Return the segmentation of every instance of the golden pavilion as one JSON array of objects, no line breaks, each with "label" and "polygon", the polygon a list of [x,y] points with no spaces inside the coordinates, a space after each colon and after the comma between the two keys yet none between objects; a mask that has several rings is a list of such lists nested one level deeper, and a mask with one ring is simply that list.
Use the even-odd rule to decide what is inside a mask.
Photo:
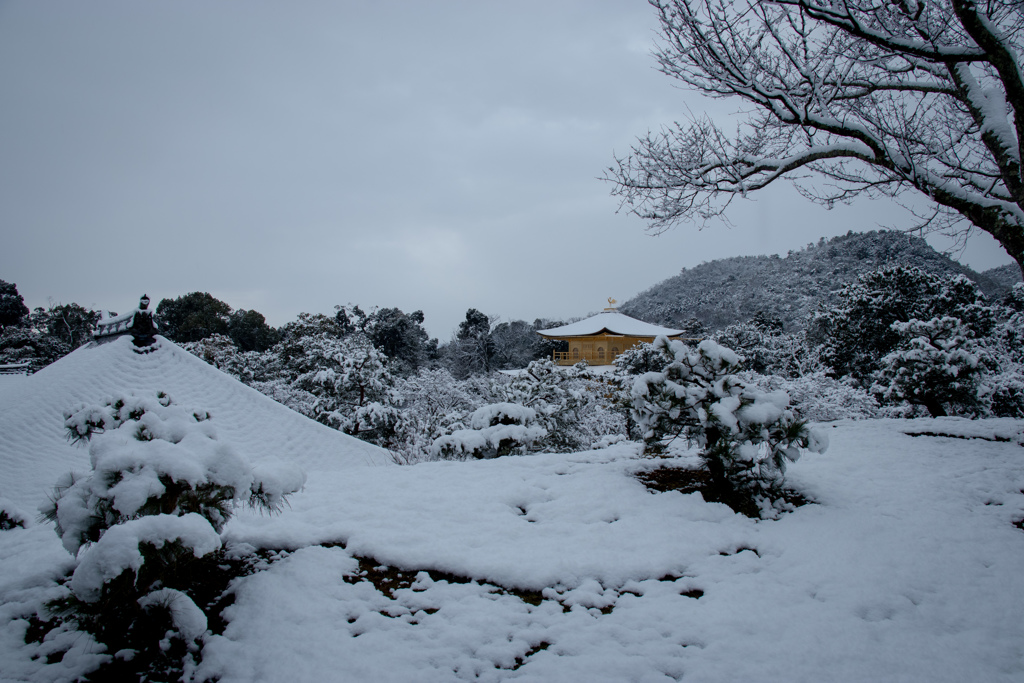
[{"label": "golden pavilion", "polygon": [[652,342],[656,336],[678,337],[685,331],[666,328],[632,318],[620,313],[613,307],[615,300],[609,299],[610,307],[589,318],[555,328],[537,331],[542,336],[549,339],[565,341],[569,347],[567,351],[553,351],[553,361],[560,365],[573,365],[584,360],[590,365],[610,365],[616,357],[624,351],[643,342]]}]

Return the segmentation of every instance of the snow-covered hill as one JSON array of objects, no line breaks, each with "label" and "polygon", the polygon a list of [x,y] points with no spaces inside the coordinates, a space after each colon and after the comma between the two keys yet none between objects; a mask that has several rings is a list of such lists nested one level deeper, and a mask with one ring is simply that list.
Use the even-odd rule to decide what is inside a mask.
[{"label": "snow-covered hill", "polygon": [[63,411],[80,402],[100,402],[120,391],[152,395],[162,390],[183,406],[210,411],[218,433],[253,463],[271,457],[296,463],[308,470],[332,471],[359,465],[390,463],[389,455],[381,449],[328,428],[278,404],[161,337],[154,352],[137,354],[129,336],[103,343],[86,345],[30,377],[14,376],[0,377],[0,493],[31,514],[43,503],[59,475],[69,470],[89,470],[88,449],[70,445],[65,437]]},{"label": "snow-covered hill", "polygon": [[750,256],[727,258],[704,263],[658,283],[620,306],[623,313],[650,322],[674,328],[685,327],[694,319],[710,331],[748,320],[760,311],[780,319],[788,331],[800,330],[820,304],[828,304],[837,290],[866,273],[888,265],[914,266],[931,273],[944,276],[964,275],[976,283],[991,301],[999,301],[1020,277],[1020,271],[1014,266],[978,273],[936,251],[921,238],[895,231],[872,231],[845,235],[810,245],[787,256]]}]

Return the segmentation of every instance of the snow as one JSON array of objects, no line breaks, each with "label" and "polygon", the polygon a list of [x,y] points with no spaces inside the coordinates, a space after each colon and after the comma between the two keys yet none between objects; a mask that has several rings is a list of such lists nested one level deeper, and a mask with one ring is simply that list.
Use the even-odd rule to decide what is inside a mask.
[{"label": "snow", "polygon": [[556,337],[589,336],[600,334],[604,332],[617,335],[647,337],[653,337],[661,335],[670,336],[679,336],[684,330],[675,330],[640,321],[615,311],[607,311],[577,322],[555,328],[537,331],[543,336]]},{"label": "snow", "polygon": [[473,412],[470,419],[470,426],[474,429],[484,429],[505,420],[511,420],[517,424],[525,425],[536,421],[537,415],[535,410],[521,405],[507,402],[485,405]]},{"label": "snow", "polygon": [[[774,521],[755,522],[692,494],[648,493],[627,473],[661,463],[639,460],[627,445],[587,454],[535,456],[368,471],[359,479],[314,481],[286,516],[233,521],[232,536],[275,546],[290,540],[298,550],[266,571],[239,581],[227,631],[208,642],[200,670],[225,682],[284,678],[388,681],[529,680],[867,681],[1016,681],[1023,676],[1024,540],[1011,523],[1024,516],[1024,452],[1014,443],[909,437],[900,433],[901,421],[864,421],[835,425],[828,455],[807,456],[790,468],[790,482],[819,501]],[[462,584],[420,574],[416,583],[388,597],[366,583],[346,584],[337,577],[355,572],[354,553],[409,570],[440,570],[475,580]],[[546,599],[536,606],[511,594],[510,588],[542,589]],[[325,540],[346,541],[346,549],[311,545]]]},{"label": "snow", "polygon": [[179,541],[185,546],[192,549],[195,557],[201,557],[220,548],[221,542],[220,537],[206,519],[197,513],[189,513],[181,516],[165,515],[148,516],[127,521],[110,527],[97,542],[88,546],[80,554],[80,561],[73,574],[70,586],[76,596],[86,601],[99,599],[103,585],[127,570],[137,572],[145,562],[139,545],[147,544],[159,549],[168,542]]},{"label": "snow", "polygon": [[205,613],[184,593],[175,589],[163,588],[149,593],[138,601],[143,608],[154,606],[166,606],[169,610],[174,628],[188,641],[193,641],[203,636],[207,629],[208,623]]},{"label": "snow", "polygon": [[[293,418],[165,341],[155,354],[133,354],[129,340],[82,349],[9,391],[0,385],[0,493],[31,510],[63,471],[88,466],[86,451],[64,441],[62,411],[77,402],[101,400],[121,390],[169,391],[176,404],[209,408],[219,440],[245,455],[277,455],[308,470],[307,485],[278,516],[241,511],[227,524],[223,538],[194,528],[196,546],[281,549],[260,571],[234,581],[223,633],[212,633],[196,611],[167,592],[145,598],[170,604],[178,629],[203,643],[194,679],[233,682],[296,680],[352,681],[805,681],[1016,682],[1024,678],[1024,533],[1013,525],[1024,517],[1024,420],[937,419],[840,421],[818,429],[831,441],[827,453],[810,452],[788,468],[787,482],[815,502],[773,520],[755,521],[694,494],[649,492],[633,475],[641,471],[697,462],[693,451],[657,459],[641,458],[639,444],[624,442],[589,452],[377,467],[379,452],[297,416]],[[74,568],[74,581],[92,581],[130,564],[139,539],[171,538],[161,517],[151,517],[117,544],[89,559],[115,530],[83,552],[78,568],[47,523],[0,532],[0,681],[74,681],[113,655],[87,635],[64,626],[41,643],[24,643],[29,616],[45,612],[44,602],[69,594],[59,580]],[[407,572],[412,582],[385,589],[359,579],[360,557]]]}]

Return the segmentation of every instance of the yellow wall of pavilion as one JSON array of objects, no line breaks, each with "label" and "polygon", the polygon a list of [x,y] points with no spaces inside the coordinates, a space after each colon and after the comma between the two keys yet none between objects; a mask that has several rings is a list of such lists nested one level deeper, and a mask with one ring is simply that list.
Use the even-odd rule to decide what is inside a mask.
[{"label": "yellow wall of pavilion", "polygon": [[591,365],[606,365],[611,364],[615,357],[624,351],[643,342],[652,342],[655,337],[640,337],[609,335],[595,335],[591,336],[571,337],[563,338],[568,344],[568,351],[563,353],[555,352],[554,360],[560,364],[569,365],[585,360]]}]

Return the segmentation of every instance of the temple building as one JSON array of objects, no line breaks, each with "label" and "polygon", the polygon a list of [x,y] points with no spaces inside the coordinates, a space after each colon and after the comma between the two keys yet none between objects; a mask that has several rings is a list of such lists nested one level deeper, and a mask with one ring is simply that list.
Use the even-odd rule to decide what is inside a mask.
[{"label": "temple building", "polygon": [[[584,360],[590,365],[609,365],[620,353],[642,342],[652,342],[656,336],[680,337],[684,330],[671,329],[638,320],[620,313],[612,306],[589,318],[556,328],[537,331],[540,335],[548,339],[565,341],[568,346],[568,351],[553,351],[553,361],[560,365],[573,365]],[[610,306],[615,303],[614,299],[609,299]]]}]

